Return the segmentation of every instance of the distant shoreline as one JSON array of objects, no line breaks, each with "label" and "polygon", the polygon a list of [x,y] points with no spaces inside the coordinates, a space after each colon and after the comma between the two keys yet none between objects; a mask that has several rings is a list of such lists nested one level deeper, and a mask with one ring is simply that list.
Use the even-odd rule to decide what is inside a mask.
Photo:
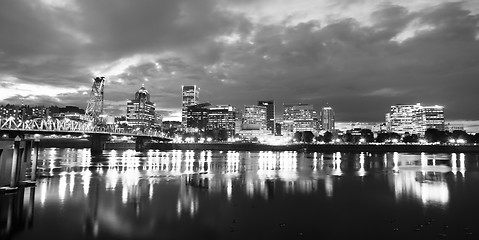
[{"label": "distant shoreline", "polygon": [[[318,152],[418,152],[441,153],[479,153],[479,145],[430,145],[408,144],[387,144],[383,145],[367,144],[303,144],[281,145],[271,145],[252,143],[155,143],[151,142],[146,144],[146,149],[159,150],[203,150],[234,151],[295,151]],[[90,148],[91,144],[87,139],[65,139],[42,139],[40,142],[40,147],[45,148],[55,147],[60,148]],[[105,145],[105,150],[123,150],[135,148],[135,143],[107,142]]]}]

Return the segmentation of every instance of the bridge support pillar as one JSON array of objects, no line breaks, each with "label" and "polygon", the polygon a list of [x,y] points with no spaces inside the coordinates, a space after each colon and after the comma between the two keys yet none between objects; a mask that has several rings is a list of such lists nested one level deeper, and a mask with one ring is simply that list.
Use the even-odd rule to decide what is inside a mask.
[{"label": "bridge support pillar", "polygon": [[39,148],[39,144],[40,140],[37,138],[35,138],[32,145],[33,150],[33,154],[31,157],[31,171],[30,180],[32,181],[36,181],[37,171],[37,165]]},{"label": "bridge support pillar", "polygon": [[145,149],[145,138],[140,137],[136,137],[135,146],[135,151],[139,152],[143,152]]},{"label": "bridge support pillar", "polygon": [[105,143],[108,138],[107,136],[99,134],[93,134],[90,136],[91,146],[91,154],[100,154],[103,152]]},{"label": "bridge support pillar", "polygon": [[19,174],[20,170],[21,160],[21,151],[20,147],[21,139],[18,135],[14,141],[13,155],[12,160],[11,170],[10,181],[10,187],[13,188],[19,187],[18,186]]}]

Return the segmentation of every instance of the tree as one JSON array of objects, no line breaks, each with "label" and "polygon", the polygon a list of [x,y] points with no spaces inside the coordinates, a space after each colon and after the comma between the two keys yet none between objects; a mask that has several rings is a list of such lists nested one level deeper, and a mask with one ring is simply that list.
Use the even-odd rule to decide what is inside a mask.
[{"label": "tree", "polygon": [[389,135],[391,134],[388,133],[379,133],[376,138],[376,142],[382,143],[387,141],[389,139]]},{"label": "tree", "polygon": [[469,135],[467,132],[460,130],[454,130],[451,135],[453,139],[457,140],[461,139],[466,141],[469,142],[473,142],[473,136]]},{"label": "tree", "polygon": [[474,143],[479,143],[479,133],[476,133],[473,138]]},{"label": "tree", "polygon": [[223,129],[220,129],[217,131],[216,138],[219,141],[227,141],[228,139],[228,134],[227,130]]},{"label": "tree", "polygon": [[301,142],[302,138],[302,136],[301,132],[297,131],[294,133],[293,139],[297,142]]},{"label": "tree", "polygon": [[333,137],[331,132],[327,131],[326,133],[325,131],[323,138],[324,142],[328,143],[331,142]]},{"label": "tree", "polygon": [[374,135],[370,129],[362,129],[361,132],[361,139],[362,137],[365,141],[366,142],[373,142],[374,140]]},{"label": "tree", "polygon": [[210,139],[215,139],[215,134],[213,130],[206,130],[204,133],[204,134],[205,139],[212,138]]},{"label": "tree", "polygon": [[302,133],[302,137],[303,141],[307,143],[311,143],[314,137],[314,134],[310,131],[305,131],[303,132]]},{"label": "tree", "polygon": [[347,133],[342,136],[343,142],[350,143],[351,143],[355,140],[354,139],[351,133],[347,132],[349,133]]},{"label": "tree", "polygon": [[419,141],[419,139],[418,135],[414,134],[410,135],[408,135],[403,138],[403,142],[408,143],[415,143]]},{"label": "tree", "polygon": [[444,131],[440,131],[437,129],[427,129],[425,133],[425,137],[428,142],[437,142],[444,143],[448,142],[449,138],[448,133]]},{"label": "tree", "polygon": [[389,138],[391,141],[395,139],[398,141],[402,140],[401,139],[401,135],[395,132],[391,132],[389,136]]}]

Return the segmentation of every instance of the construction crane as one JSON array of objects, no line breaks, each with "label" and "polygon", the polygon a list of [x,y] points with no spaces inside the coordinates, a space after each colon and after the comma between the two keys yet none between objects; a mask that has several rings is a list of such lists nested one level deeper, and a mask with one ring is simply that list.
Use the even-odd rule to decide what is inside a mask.
[{"label": "construction crane", "polygon": [[102,125],[103,121],[100,116],[103,114],[103,109],[104,91],[105,81],[104,77],[96,77],[92,80],[94,80],[92,87],[90,96],[85,113],[86,117],[93,123],[96,125]]}]

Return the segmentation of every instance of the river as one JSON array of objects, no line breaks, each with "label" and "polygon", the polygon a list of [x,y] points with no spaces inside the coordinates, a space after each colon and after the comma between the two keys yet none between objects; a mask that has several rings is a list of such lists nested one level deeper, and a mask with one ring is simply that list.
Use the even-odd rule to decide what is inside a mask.
[{"label": "river", "polygon": [[289,151],[276,152],[220,151],[149,151],[141,154],[131,150],[121,151],[109,150],[100,155],[92,156],[89,149],[57,148],[44,148],[39,152],[39,169],[43,177],[38,179],[36,187],[27,187],[14,194],[0,195],[0,239],[260,239],[431,239],[475,239],[479,234],[479,154],[469,153],[430,154],[426,153],[341,153],[309,153]]}]

